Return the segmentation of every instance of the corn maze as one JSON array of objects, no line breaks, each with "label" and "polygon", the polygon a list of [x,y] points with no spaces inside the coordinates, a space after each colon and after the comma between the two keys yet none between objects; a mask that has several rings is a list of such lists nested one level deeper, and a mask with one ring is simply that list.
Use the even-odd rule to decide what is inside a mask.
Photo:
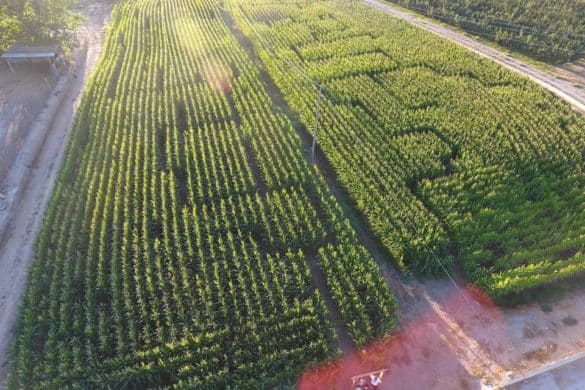
[{"label": "corn maze", "polygon": [[376,11],[357,1],[304,1],[276,2],[269,0],[228,0],[229,8],[238,25],[253,42],[259,55],[287,101],[309,131],[313,130],[317,105],[316,82],[323,86],[323,101],[320,108],[319,144],[327,160],[375,235],[399,267],[407,272],[444,275],[443,267],[460,266],[471,280],[498,299],[581,274],[585,269],[585,121],[558,100],[528,81],[447,41]]},{"label": "corn maze", "polygon": [[9,388],[269,388],[295,384],[304,368],[339,356],[341,331],[359,348],[390,333],[397,325],[397,303],[381,270],[329,188],[320,168],[310,165],[302,138],[315,130],[317,111],[320,152],[374,237],[402,273],[446,276],[443,271],[458,269],[497,300],[564,279],[580,277],[585,270],[585,121],[567,106],[528,81],[439,38],[368,8],[358,1],[188,0],[127,0],[115,5],[101,61],[86,87],[36,249],[12,349]]},{"label": "corn maze", "polygon": [[13,388],[147,388],[171,386],[217,388],[231,387],[262,388],[294,382],[305,367],[337,355],[337,338],[329,313],[310,273],[311,260],[323,269],[331,298],[356,346],[385,335],[396,326],[395,302],[373,258],[362,246],[319,173],[307,162],[301,151],[301,142],[288,117],[274,104],[263,85],[257,68],[228,28],[229,16],[211,0],[138,0],[120,3],[115,9],[101,61],[86,90],[37,247],[14,346],[9,385]]}]

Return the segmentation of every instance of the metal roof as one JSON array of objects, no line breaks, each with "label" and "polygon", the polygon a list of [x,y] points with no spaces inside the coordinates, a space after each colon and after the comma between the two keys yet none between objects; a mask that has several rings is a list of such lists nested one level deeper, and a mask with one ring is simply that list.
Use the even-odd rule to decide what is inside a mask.
[{"label": "metal roof", "polygon": [[45,58],[47,59],[54,58],[58,54],[60,50],[60,46],[57,44],[53,45],[47,46],[36,46],[14,45],[7,50],[1,57],[5,59],[41,59]]}]

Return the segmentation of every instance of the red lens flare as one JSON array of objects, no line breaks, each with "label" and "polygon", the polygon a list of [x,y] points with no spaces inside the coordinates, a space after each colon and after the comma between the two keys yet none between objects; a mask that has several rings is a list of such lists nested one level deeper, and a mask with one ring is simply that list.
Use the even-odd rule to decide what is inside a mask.
[{"label": "red lens flare", "polygon": [[313,368],[304,373],[298,387],[303,390],[316,389],[353,389],[351,377],[386,368],[378,389],[444,389],[477,388],[482,383],[494,385],[501,382],[506,374],[501,361],[505,345],[509,345],[508,333],[500,311],[489,297],[475,287],[466,287],[458,291],[453,289],[441,294],[434,290],[432,298],[425,288],[418,292],[416,306],[409,309],[417,314],[403,320],[400,328],[387,338],[368,345],[358,352],[339,360]]}]

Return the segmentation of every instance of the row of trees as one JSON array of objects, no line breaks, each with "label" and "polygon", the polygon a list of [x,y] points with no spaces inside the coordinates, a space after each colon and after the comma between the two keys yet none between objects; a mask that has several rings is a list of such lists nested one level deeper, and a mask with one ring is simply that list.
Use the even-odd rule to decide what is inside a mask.
[{"label": "row of trees", "polygon": [[585,54],[585,3],[579,0],[529,0],[525,1],[505,0],[484,0],[471,2],[463,0],[388,0],[394,3],[401,5],[494,41],[506,47],[524,52],[536,58],[548,61],[563,62],[579,58]]}]

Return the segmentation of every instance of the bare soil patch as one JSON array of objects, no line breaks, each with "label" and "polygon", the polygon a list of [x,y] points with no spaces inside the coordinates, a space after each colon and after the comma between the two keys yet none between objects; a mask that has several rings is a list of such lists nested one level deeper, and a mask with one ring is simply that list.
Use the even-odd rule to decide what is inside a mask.
[{"label": "bare soil patch", "polygon": [[581,59],[576,61],[559,66],[554,68],[557,73],[574,84],[574,86],[583,90],[585,95],[585,59]]},{"label": "bare soil patch", "polygon": [[22,64],[14,65],[14,73],[4,64],[0,64],[0,180],[2,180],[13,161],[14,157],[23,144],[29,134],[30,127],[38,113],[47,103],[50,98],[51,92],[58,80],[52,76],[47,64],[39,63],[35,64]]},{"label": "bare soil patch", "polygon": [[[319,383],[340,387],[348,385],[350,376],[378,369],[388,368],[381,389],[477,389],[489,387],[498,388],[510,378],[520,377],[551,363],[585,351],[585,331],[583,327],[565,325],[562,320],[568,316],[578,321],[585,320],[585,289],[578,289],[551,302],[553,310],[549,312],[543,311],[540,303],[536,302],[511,308],[499,307],[483,294],[472,287],[464,286],[458,288],[448,280],[429,279],[421,281],[402,280],[404,291],[411,291],[401,297],[401,326],[393,335],[368,347],[365,353],[348,356],[334,365],[334,375],[318,370],[307,373],[301,382],[301,388],[311,388]],[[582,366],[574,365],[571,372]]]}]

